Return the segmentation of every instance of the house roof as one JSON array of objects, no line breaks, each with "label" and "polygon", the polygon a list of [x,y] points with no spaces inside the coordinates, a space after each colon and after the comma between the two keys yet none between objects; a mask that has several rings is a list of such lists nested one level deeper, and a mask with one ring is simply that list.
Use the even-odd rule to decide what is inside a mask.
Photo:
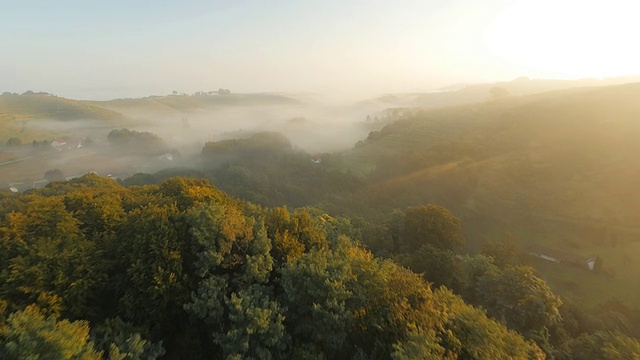
[{"label": "house roof", "polygon": [[61,146],[66,144],[66,141],[64,139],[60,138],[55,138],[51,143],[52,146]]},{"label": "house roof", "polygon": [[596,255],[588,256],[583,256],[579,254],[564,251],[553,248],[535,244],[528,246],[525,248],[527,252],[536,254],[545,255],[556,259],[562,262],[568,262],[580,264],[585,264],[591,259],[597,257]]}]

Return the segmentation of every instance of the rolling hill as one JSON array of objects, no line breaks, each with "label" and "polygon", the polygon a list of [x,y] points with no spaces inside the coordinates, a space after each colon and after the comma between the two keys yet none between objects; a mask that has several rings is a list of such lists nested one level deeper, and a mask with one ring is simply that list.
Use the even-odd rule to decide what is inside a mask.
[{"label": "rolling hill", "polygon": [[[43,93],[15,94],[6,93],[0,97],[0,138],[18,137],[25,143],[35,139],[51,138],[59,136],[74,136],[77,128],[105,128],[134,127],[142,124],[141,120],[172,119],[179,119],[185,116],[199,113],[204,116],[212,110],[230,108],[279,105],[296,105],[298,101],[284,96],[267,94],[238,94],[195,96],[156,96],[133,99],[118,99],[107,101],[88,101],[68,99]],[[43,127],[42,121],[54,121]]]},{"label": "rolling hill", "polygon": [[560,270],[544,262],[539,265],[546,273],[550,282],[558,287],[571,288],[575,297],[588,292],[594,302],[612,296],[631,301],[640,301],[640,284],[635,281],[640,272],[640,240],[640,142],[640,83],[604,87],[571,89],[520,97],[514,96],[466,106],[410,112],[405,117],[370,135],[352,150],[341,155],[342,167],[369,179],[369,184],[346,200],[354,212],[374,217],[408,205],[430,202],[446,206],[462,217],[471,245],[477,247],[484,241],[503,237],[506,230],[515,233],[523,250],[535,244],[583,256],[599,254],[604,261],[604,274],[596,275],[573,269]]},{"label": "rolling hill", "polygon": [[6,95],[0,96],[0,121],[32,119],[75,120],[88,119],[111,120],[122,120],[123,116],[116,112],[81,101],[43,94],[34,94],[32,95]]},{"label": "rolling hill", "polygon": [[232,107],[244,107],[278,105],[296,105],[298,101],[288,97],[278,95],[266,94],[227,94],[225,95],[197,95],[189,96],[185,95],[169,96],[153,96],[144,98],[130,99],[118,99],[107,101],[92,101],[87,103],[107,109],[125,114],[128,116],[139,118],[158,116],[178,116],[200,111]]},{"label": "rolling hill", "polygon": [[491,90],[495,88],[506,90],[502,95],[523,96],[552,91],[575,88],[618,85],[640,81],[640,77],[634,76],[599,79],[590,78],[575,80],[543,79],[531,79],[524,77],[505,82],[470,84],[459,84],[446,87],[431,92],[425,93],[389,94],[369,101],[388,104],[390,106],[432,108],[439,108],[451,106],[457,106],[490,100],[492,97]]},{"label": "rolling hill", "polygon": [[76,126],[78,121],[92,120],[94,123],[115,126],[126,122],[126,117],[120,113],[84,102],[45,94],[17,95],[6,94],[0,97],[0,138],[18,137],[25,141],[30,141],[34,138],[50,137],[64,135],[58,131],[40,126],[30,126],[29,121],[50,121],[59,122],[59,128],[62,129]]}]

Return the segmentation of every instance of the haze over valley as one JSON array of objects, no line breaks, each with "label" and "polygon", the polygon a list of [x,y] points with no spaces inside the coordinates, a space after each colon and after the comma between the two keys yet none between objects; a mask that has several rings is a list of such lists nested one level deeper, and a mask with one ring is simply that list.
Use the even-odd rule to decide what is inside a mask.
[{"label": "haze over valley", "polygon": [[101,5],[65,0],[54,5],[38,1],[16,2],[0,13],[3,54],[0,58],[0,359],[123,359],[640,359],[640,141],[640,55],[630,36],[640,32],[637,5],[630,1],[580,2],[493,0],[488,1],[320,2],[191,1],[181,4],[112,1]]}]

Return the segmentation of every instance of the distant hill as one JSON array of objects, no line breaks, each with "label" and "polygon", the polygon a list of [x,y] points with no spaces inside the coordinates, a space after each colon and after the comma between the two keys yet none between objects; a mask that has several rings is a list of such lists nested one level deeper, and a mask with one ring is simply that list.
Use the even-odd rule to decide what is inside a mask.
[{"label": "distant hill", "polygon": [[130,99],[118,99],[107,101],[97,101],[87,102],[93,105],[119,112],[134,117],[161,116],[173,116],[203,110],[208,110],[218,108],[242,106],[243,107],[254,106],[277,105],[294,105],[299,103],[297,100],[287,97],[279,95],[267,94],[227,94],[223,95],[187,95],[165,96],[153,96],[144,98]]},{"label": "distant hill", "polygon": [[[633,171],[640,161],[636,155],[640,145],[635,139],[640,135],[640,104],[637,100],[640,96],[640,83],[597,88],[583,88],[493,101],[467,106],[421,112],[387,126],[379,132],[372,132],[368,138],[346,156],[355,167],[375,169],[371,175],[380,180],[397,179],[397,175],[420,177],[414,172],[455,162],[466,171],[487,169],[502,164],[492,170],[502,177],[515,177],[520,169],[535,169],[526,178],[513,180],[532,182],[531,176],[540,173],[541,178],[532,183],[529,191],[557,180],[563,187],[562,180],[572,180],[568,176],[583,176],[585,181],[593,181],[594,177],[615,171],[626,171],[607,181],[612,182],[631,175],[626,172]],[[640,218],[635,217],[640,212],[620,215],[620,219],[628,217],[626,224],[640,224]],[[562,212],[568,216],[566,204],[562,203]],[[618,196],[628,197],[629,192],[621,191]],[[555,177],[543,177],[550,171],[554,173]],[[508,163],[519,168],[503,168]],[[612,205],[610,210],[618,213],[617,206]],[[594,210],[593,218],[603,215]],[[581,200],[586,194],[574,194]],[[616,184],[618,190],[625,184]]]},{"label": "distant hill", "polygon": [[521,96],[545,92],[572,88],[617,85],[640,81],[640,76],[634,77],[621,77],[602,79],[559,80],[551,79],[531,79],[523,77],[507,82],[486,83],[478,84],[457,84],[445,87],[433,92],[425,93],[392,94],[383,96],[369,101],[389,104],[394,107],[401,106],[410,107],[435,108],[462,105],[486,101],[492,98],[491,89],[496,88],[501,88],[507,91],[504,95]]},{"label": "distant hill", "polygon": [[44,94],[19,95],[15,94],[5,94],[0,97],[0,138],[17,137],[29,142],[34,138],[59,136],[61,132],[48,129],[44,129],[40,126],[36,127],[30,126],[29,122],[33,120],[42,121],[48,121],[65,122],[65,124],[60,123],[58,128],[66,128],[78,126],[72,123],[81,120],[85,121],[90,120],[104,125],[115,124],[120,124],[126,121],[126,117],[120,113],[85,102]]},{"label": "distant hill", "polygon": [[4,95],[0,96],[0,121],[4,122],[14,120],[39,119],[66,120],[79,120],[83,119],[96,120],[121,120],[124,118],[122,114],[93,105],[87,102],[79,101],[50,95],[38,94],[31,95]]},{"label": "distant hill", "polygon": [[[57,136],[70,135],[83,126],[113,128],[139,125],[139,119],[177,118],[194,113],[233,107],[244,107],[278,105],[296,105],[298,101],[284,96],[268,94],[238,94],[187,96],[164,96],[133,99],[119,99],[107,101],[83,101],[54,96],[46,93],[16,94],[6,93],[0,97],[0,140],[16,136],[24,141],[30,141],[34,138],[51,138]],[[35,127],[33,122],[54,120],[66,122],[43,127],[39,122]]]},{"label": "distant hill", "polygon": [[[442,204],[463,217],[469,238],[478,245],[485,240],[503,237],[505,231],[513,231],[523,244],[535,243],[581,255],[601,254],[613,278],[598,278],[590,291],[602,291],[601,295],[640,300],[640,284],[622,285],[640,275],[640,267],[630,265],[640,263],[640,141],[640,83],[615,86],[571,89],[521,97],[515,96],[465,106],[417,112],[387,126],[342,155],[343,167],[359,173],[371,182],[346,201],[358,213],[388,212],[394,209],[427,202]],[[565,285],[578,281],[562,271],[550,270],[551,283]]]}]

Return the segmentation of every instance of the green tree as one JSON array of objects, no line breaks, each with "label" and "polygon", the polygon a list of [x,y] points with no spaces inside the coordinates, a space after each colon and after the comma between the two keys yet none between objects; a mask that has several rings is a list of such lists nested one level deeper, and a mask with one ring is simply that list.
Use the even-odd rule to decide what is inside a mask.
[{"label": "green tree", "polygon": [[399,257],[401,264],[406,266],[415,272],[423,275],[426,280],[433,283],[436,288],[443,285],[451,289],[457,290],[464,289],[466,282],[466,275],[463,263],[452,250],[440,249],[430,244],[425,244],[412,254],[408,254]]},{"label": "green tree", "polygon": [[524,339],[515,331],[506,329],[503,325],[487,317],[483,311],[464,303],[462,299],[445,288],[440,288],[435,293],[435,306],[441,309],[443,326],[438,333],[442,345],[447,351],[447,355],[452,358],[473,359],[544,359],[545,355],[541,349],[531,342]]},{"label": "green tree", "polygon": [[78,191],[69,192],[64,195],[64,203],[69,212],[73,212],[74,218],[79,221],[79,227],[83,233],[89,238],[94,239],[111,236],[115,230],[117,225],[121,223],[125,217],[125,211],[122,204],[123,189],[117,189],[101,190],[94,188]]},{"label": "green tree", "polygon": [[401,251],[410,253],[416,251],[424,244],[430,244],[436,248],[448,250],[454,250],[465,243],[461,231],[460,220],[443,207],[436,205],[429,204],[429,205],[410,207],[406,209],[403,225],[403,229],[400,237],[398,246]]},{"label": "green tree", "polygon": [[290,260],[298,258],[305,252],[305,245],[300,242],[297,237],[293,235],[295,228],[295,224],[292,216],[286,207],[277,207],[267,211],[265,219],[265,224],[267,232],[267,236],[271,239],[273,244],[271,253],[278,266],[285,263]]},{"label": "green tree", "polygon": [[569,354],[568,358],[579,360],[597,359],[608,360],[640,359],[640,344],[637,339],[629,337],[617,331],[599,331],[592,334],[584,334],[569,342]]},{"label": "green tree", "polygon": [[432,360],[437,360],[445,358],[445,349],[439,344],[439,340],[435,331],[426,331],[416,327],[415,325],[410,324],[410,328],[409,335],[405,341],[396,343],[392,346],[394,350],[390,357],[394,360],[411,360],[415,359]]},{"label": "green tree", "polygon": [[[0,257],[3,261],[0,271],[0,292],[13,306],[22,307],[36,302],[43,296],[53,300],[55,295],[59,298],[50,304],[61,307],[62,313],[67,316],[82,318],[89,315],[93,306],[93,296],[95,287],[104,281],[104,277],[95,244],[85,238],[79,228],[79,222],[66,210],[63,200],[59,197],[44,197],[33,195],[28,197],[29,201],[20,212],[10,212],[0,227]],[[43,307],[46,302],[39,302]]]},{"label": "green tree", "polygon": [[513,265],[521,263],[522,254],[515,245],[515,237],[511,234],[507,234],[506,240],[500,241],[489,241],[484,244],[481,252],[485,255],[490,256],[494,259],[493,263],[502,268],[506,267],[508,265]]},{"label": "green tree", "polygon": [[107,319],[101,324],[92,329],[91,334],[91,338],[97,348],[109,356],[109,360],[154,360],[165,354],[165,352],[162,346],[162,342],[152,343],[141,336],[140,330],[119,318]]},{"label": "green tree", "polygon": [[45,317],[36,306],[29,306],[24,310],[16,312],[10,315],[4,328],[0,328],[0,358],[8,360],[37,359],[79,359],[88,360],[93,359],[98,360],[102,358],[102,354],[94,349],[94,345],[89,339],[89,324],[85,321],[78,321],[58,320],[53,317]]},{"label": "green tree", "polygon": [[277,302],[269,298],[267,290],[262,286],[255,284],[230,295],[224,302],[228,312],[229,330],[214,333],[214,342],[221,346],[223,355],[227,358],[252,358],[268,360],[281,358],[286,345],[283,311]]},{"label": "green tree", "polygon": [[191,301],[183,305],[186,311],[202,321],[210,335],[211,342],[217,346],[226,358],[253,358],[264,359],[279,358],[286,345],[283,310],[270,294],[271,290],[266,284],[273,268],[273,260],[270,255],[271,245],[263,225],[250,218],[246,218],[233,204],[210,203],[196,206],[188,212],[188,221],[190,225],[193,244],[192,249],[195,262],[195,272],[198,279],[197,289],[191,294]]},{"label": "green tree", "polygon": [[353,279],[343,259],[337,256],[333,252],[313,251],[287,264],[282,271],[281,283],[284,291],[282,302],[288,310],[286,314],[286,325],[291,331],[294,347],[305,348],[315,352],[324,354],[330,358],[338,355],[343,347],[352,322],[352,317],[346,303],[352,293],[348,288]]},{"label": "green tree", "polygon": [[508,266],[500,272],[489,272],[480,278],[475,289],[480,299],[480,303],[487,311],[490,316],[504,322],[508,327],[517,331],[529,338],[541,337],[547,329],[561,320],[559,310],[562,301],[554,294],[546,283],[535,274],[535,270],[528,266]]},{"label": "green tree", "polygon": [[124,315],[124,319],[139,324],[144,324],[161,332],[183,319],[182,305],[188,300],[187,281],[183,257],[189,244],[185,241],[188,235],[184,222],[175,206],[165,206],[150,205],[130,211],[116,229],[114,237],[121,240],[114,246],[115,253],[111,255],[118,260],[113,266],[119,270],[112,280],[114,300],[119,306],[119,312]]},{"label": "green tree", "polygon": [[170,198],[175,201],[179,210],[184,211],[199,204],[211,202],[231,203],[235,202],[228,195],[223,193],[210,185],[208,181],[204,179],[200,179],[173,177],[166,180],[160,185],[159,194]]},{"label": "green tree", "polygon": [[292,219],[294,226],[292,233],[305,247],[306,251],[317,250],[323,250],[328,248],[328,243],[326,237],[326,232],[322,223],[318,219],[313,217],[308,208],[302,208],[295,211]]},{"label": "green tree", "polygon": [[108,140],[113,148],[119,151],[124,151],[147,154],[156,154],[168,151],[168,147],[160,137],[155,134],[148,132],[140,132],[124,128],[122,129],[115,129],[108,133]]},{"label": "green tree", "polygon": [[22,145],[22,141],[18,138],[12,137],[13,138],[9,138],[6,142],[6,146],[20,146]]},{"label": "green tree", "polygon": [[466,275],[466,286],[462,289],[457,290],[460,295],[469,303],[478,306],[482,304],[485,289],[479,287],[481,280],[488,277],[493,278],[499,277],[501,270],[493,263],[494,259],[491,257],[479,254],[481,255],[470,256],[466,255],[460,258],[464,268],[464,272]]},{"label": "green tree", "polygon": [[51,169],[53,170],[49,170],[44,173],[44,179],[45,179],[49,181],[60,181],[65,180],[65,177],[63,173],[58,169]]}]

